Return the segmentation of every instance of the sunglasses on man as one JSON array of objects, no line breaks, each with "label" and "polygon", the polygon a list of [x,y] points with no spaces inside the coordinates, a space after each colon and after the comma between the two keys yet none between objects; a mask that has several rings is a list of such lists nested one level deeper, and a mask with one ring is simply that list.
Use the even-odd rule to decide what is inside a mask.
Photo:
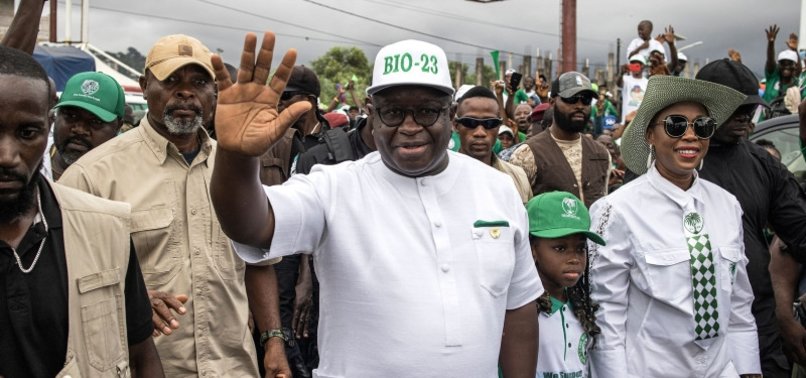
[{"label": "sunglasses on man", "polygon": [[470,117],[455,117],[455,122],[465,127],[470,129],[474,129],[481,125],[485,129],[490,130],[500,126],[502,124],[502,120],[499,118],[489,118],[481,119]]},{"label": "sunglasses on man", "polygon": [[663,120],[656,123],[663,124],[665,133],[670,137],[675,138],[680,138],[684,136],[690,124],[691,125],[696,136],[700,139],[708,139],[713,136],[717,127],[716,121],[710,117],[704,116],[699,117],[690,122],[687,117],[680,115],[669,115]]},{"label": "sunglasses on man", "polygon": [[561,97],[563,102],[570,105],[574,105],[581,101],[583,105],[587,106],[592,104],[593,97],[588,94],[578,94],[571,97],[565,98],[567,97]]}]

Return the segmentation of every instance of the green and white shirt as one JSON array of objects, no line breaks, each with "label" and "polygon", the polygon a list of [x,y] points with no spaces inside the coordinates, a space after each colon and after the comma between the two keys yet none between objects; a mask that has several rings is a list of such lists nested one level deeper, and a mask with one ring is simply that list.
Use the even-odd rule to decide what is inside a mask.
[{"label": "green and white shirt", "polygon": [[538,316],[540,333],[539,338],[539,350],[536,377],[541,378],[581,378],[589,376],[587,365],[589,348],[591,343],[581,324],[574,314],[570,303],[564,303],[551,296],[551,313],[545,313],[541,312]]}]

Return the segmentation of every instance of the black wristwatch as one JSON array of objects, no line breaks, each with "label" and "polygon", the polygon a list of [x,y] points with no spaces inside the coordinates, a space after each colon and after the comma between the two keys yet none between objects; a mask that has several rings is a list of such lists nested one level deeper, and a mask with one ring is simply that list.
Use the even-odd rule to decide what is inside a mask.
[{"label": "black wristwatch", "polygon": [[262,332],[260,335],[260,345],[264,345],[270,339],[274,337],[281,338],[284,342],[288,342],[289,338],[287,334],[281,329],[273,329]]}]

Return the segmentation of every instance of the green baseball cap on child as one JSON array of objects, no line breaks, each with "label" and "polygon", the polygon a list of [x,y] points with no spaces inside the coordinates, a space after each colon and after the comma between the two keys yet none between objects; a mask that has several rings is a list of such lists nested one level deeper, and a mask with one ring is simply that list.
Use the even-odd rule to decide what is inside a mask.
[{"label": "green baseball cap on child", "polygon": [[81,108],[93,114],[105,122],[111,122],[125,114],[125,95],[122,88],[115,79],[108,75],[100,72],[82,72],[71,77],[67,82],[58,104],[54,107],[71,106]]},{"label": "green baseball cap on child", "polygon": [[531,235],[542,238],[559,238],[574,234],[581,233],[594,242],[600,245],[606,244],[603,238],[596,233],[590,231],[590,218],[587,208],[577,197],[570,193],[561,191],[554,191],[541,194],[532,198],[526,205],[529,219],[529,231]]}]

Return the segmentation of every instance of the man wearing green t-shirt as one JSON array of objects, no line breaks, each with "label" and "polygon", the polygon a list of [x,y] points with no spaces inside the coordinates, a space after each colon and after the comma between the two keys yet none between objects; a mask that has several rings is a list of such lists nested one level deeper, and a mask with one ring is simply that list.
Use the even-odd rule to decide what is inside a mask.
[{"label": "man wearing green t-shirt", "polygon": [[784,96],[790,87],[798,85],[798,78],[800,63],[799,56],[795,50],[798,46],[790,46],[785,50],[780,52],[775,61],[775,41],[780,28],[776,25],[772,25],[766,31],[767,39],[768,43],[767,48],[767,56],[765,66],[766,89],[762,98],[774,108],[773,102],[778,98]]}]

